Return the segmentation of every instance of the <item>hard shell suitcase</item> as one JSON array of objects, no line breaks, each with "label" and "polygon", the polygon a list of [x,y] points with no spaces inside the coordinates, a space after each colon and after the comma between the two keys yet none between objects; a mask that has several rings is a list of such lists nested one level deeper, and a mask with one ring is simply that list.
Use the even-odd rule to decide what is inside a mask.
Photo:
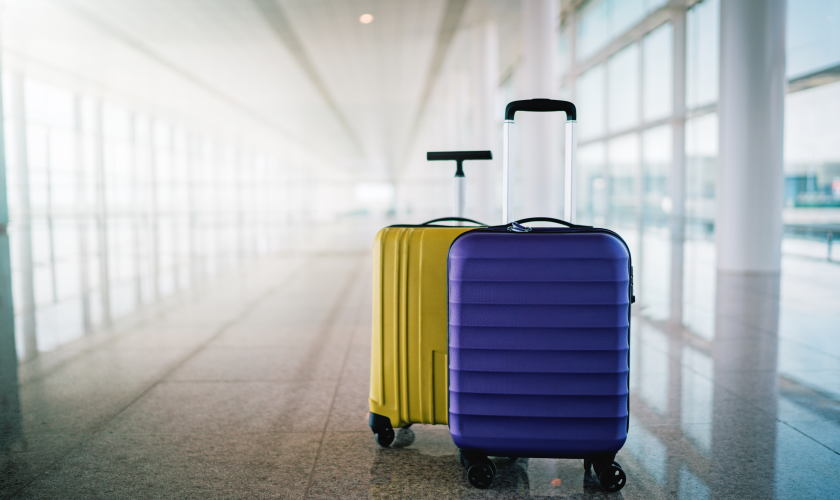
[{"label": "hard shell suitcase", "polygon": [[407,426],[414,423],[443,424],[448,423],[447,400],[447,339],[446,260],[450,245],[457,236],[476,227],[456,227],[439,224],[445,222],[482,224],[463,217],[463,179],[462,160],[491,159],[490,151],[429,153],[429,160],[447,159],[457,161],[455,200],[457,217],[438,219],[419,225],[397,225],[384,228],[376,236],[373,251],[373,317],[369,423],[378,443],[388,447],[395,438],[394,428]]},{"label": "hard shell suitcase", "polygon": [[[461,234],[452,244],[448,259],[449,335],[449,428],[473,486],[488,488],[497,471],[487,456],[563,458],[584,459],[587,472],[592,465],[606,491],[619,491],[627,480],[614,458],[626,440],[628,425],[628,396],[630,304],[633,300],[631,258],[626,243],[614,232],[547,218],[531,218]],[[574,175],[574,105],[563,101],[533,100],[511,102],[506,110],[505,135],[509,142],[515,111],[567,111],[567,181]],[[523,224],[538,221],[559,223],[559,227],[527,227]],[[506,180],[511,174],[510,149],[505,148]],[[573,205],[567,195],[566,217],[574,222]],[[508,194],[505,203],[505,217],[512,217]]]}]

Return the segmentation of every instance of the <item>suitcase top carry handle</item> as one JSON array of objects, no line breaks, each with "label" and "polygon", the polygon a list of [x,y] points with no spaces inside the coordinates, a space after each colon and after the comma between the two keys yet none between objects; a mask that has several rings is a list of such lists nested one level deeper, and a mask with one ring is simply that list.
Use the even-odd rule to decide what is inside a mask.
[{"label": "suitcase top carry handle", "polygon": [[427,161],[442,161],[449,160],[456,161],[456,167],[454,193],[454,211],[457,216],[462,218],[465,213],[465,177],[463,169],[463,162],[469,160],[492,160],[492,151],[449,151],[445,152],[427,152]]},{"label": "suitcase top carry handle", "polygon": [[558,224],[577,229],[580,228],[592,228],[592,226],[579,225],[570,223],[559,219],[544,217],[534,217],[532,218],[527,218],[514,221],[504,225],[491,227],[494,228],[503,228],[513,232],[529,232],[533,229],[522,224],[533,222],[549,222]]},{"label": "suitcase top carry handle", "polygon": [[567,121],[576,121],[576,107],[572,102],[538,98],[536,99],[512,101],[507,105],[505,113],[505,120],[509,120],[513,121],[516,111],[537,112],[565,112],[567,116]]},{"label": "suitcase top carry handle", "polygon": [[427,152],[427,161],[444,161],[448,160],[457,161],[455,177],[464,177],[463,166],[463,161],[472,160],[492,160],[492,151],[448,151],[446,152]]},{"label": "suitcase top carry handle", "polygon": [[515,157],[513,153],[514,133],[514,116],[517,111],[538,112],[566,112],[565,173],[564,219],[574,223],[576,219],[575,201],[576,121],[576,106],[572,102],[547,99],[531,99],[510,102],[506,108],[503,129],[503,203],[502,208],[503,224],[507,224],[515,219],[513,212],[513,196],[512,189],[515,167]]},{"label": "suitcase top carry handle", "polygon": [[421,224],[422,225],[428,225],[433,223],[447,221],[464,222],[468,222],[476,224],[480,226],[486,226],[486,224],[476,221],[472,219],[460,217],[445,217],[443,218],[439,218],[428,221]]}]

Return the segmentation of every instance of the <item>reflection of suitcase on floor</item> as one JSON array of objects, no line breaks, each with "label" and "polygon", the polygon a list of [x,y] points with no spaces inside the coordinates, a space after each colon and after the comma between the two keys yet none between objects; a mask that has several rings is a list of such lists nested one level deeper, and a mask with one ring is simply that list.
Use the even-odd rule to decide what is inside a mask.
[{"label": "reflection of suitcase on floor", "polygon": [[[488,488],[497,470],[487,456],[506,456],[584,459],[587,472],[592,465],[606,491],[619,491],[627,479],[613,459],[626,440],[628,425],[628,363],[630,307],[632,300],[632,271],[629,250],[623,240],[611,231],[545,218],[534,218],[460,234],[450,249],[448,263],[449,297],[449,323],[450,431],[473,486]],[[511,127],[515,111],[567,111],[568,170],[574,169],[574,105],[561,101],[536,100],[511,102],[506,113],[506,127]],[[560,223],[562,227],[526,227],[521,224],[538,221]],[[566,218],[574,219],[568,203]],[[511,175],[506,156],[505,176]]]},{"label": "reflection of suitcase on floor", "polygon": [[444,424],[448,423],[447,400],[447,340],[446,259],[452,241],[461,234],[475,228],[439,225],[435,223],[449,221],[479,223],[463,217],[463,178],[462,161],[473,159],[490,159],[490,151],[472,152],[430,153],[430,159],[450,159],[459,162],[456,177],[456,212],[460,216],[433,220],[421,225],[401,225],[386,227],[377,234],[373,250],[373,319],[370,400],[370,425],[380,445],[389,446],[394,438],[394,427],[404,427],[413,423]]}]

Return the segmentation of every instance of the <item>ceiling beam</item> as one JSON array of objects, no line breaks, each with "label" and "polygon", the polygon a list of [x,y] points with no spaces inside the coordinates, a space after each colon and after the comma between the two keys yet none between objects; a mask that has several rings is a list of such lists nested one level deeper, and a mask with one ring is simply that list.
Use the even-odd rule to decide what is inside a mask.
[{"label": "ceiling beam", "polygon": [[447,0],[442,19],[439,26],[436,43],[429,67],[421,96],[405,147],[401,165],[403,169],[407,162],[407,158],[425,112],[426,107],[433,91],[452,42],[459,26],[468,0]]},{"label": "ceiling beam", "polygon": [[277,38],[281,41],[325,102],[331,110],[360,154],[364,156],[364,148],[347,120],[329,91],[326,85],[306,52],[302,43],[277,0],[252,0],[253,5],[259,10]]}]

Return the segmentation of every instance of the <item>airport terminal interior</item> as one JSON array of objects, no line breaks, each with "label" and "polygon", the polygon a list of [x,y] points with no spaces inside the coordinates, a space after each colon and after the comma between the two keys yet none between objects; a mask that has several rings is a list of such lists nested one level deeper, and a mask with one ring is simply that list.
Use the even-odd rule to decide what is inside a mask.
[{"label": "airport terminal interior", "polygon": [[[837,498],[840,485],[840,250],[834,240],[840,237],[840,0],[5,0],[0,5],[3,128],[0,143],[0,498],[220,498],[519,498],[738,499]],[[492,151],[493,160],[465,162],[465,216],[493,226],[536,215],[564,219],[570,191],[577,224],[608,228],[624,238],[633,260],[635,303],[631,306],[627,440],[616,457],[627,477],[626,488],[608,494],[580,459],[492,457],[498,474],[487,490],[471,486],[447,425],[416,424],[397,430],[393,445],[379,446],[369,425],[375,261],[372,246],[380,228],[452,216],[454,162],[427,162],[428,151]],[[577,105],[576,149],[567,140],[563,113],[519,113],[510,152],[502,147],[506,103],[531,98],[565,99]],[[503,199],[509,187],[514,218],[503,216]],[[572,152],[577,161],[571,184],[564,168]],[[503,158],[517,166],[503,183]]]}]

